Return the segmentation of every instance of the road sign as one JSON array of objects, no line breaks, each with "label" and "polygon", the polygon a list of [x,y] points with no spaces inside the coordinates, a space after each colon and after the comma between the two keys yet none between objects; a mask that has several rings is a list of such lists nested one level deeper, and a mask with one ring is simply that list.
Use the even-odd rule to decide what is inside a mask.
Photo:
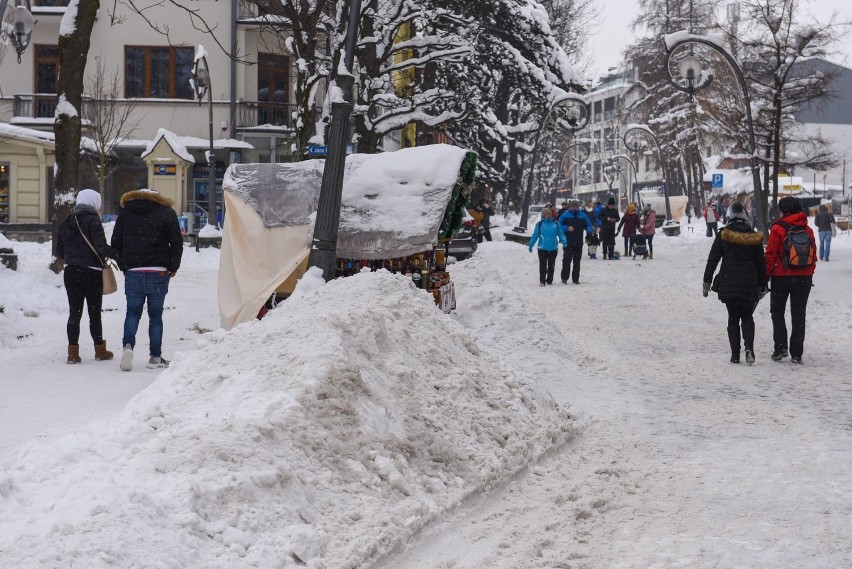
[{"label": "road sign", "polygon": [[720,189],[724,187],[723,180],[723,173],[713,173],[712,176],[712,188],[716,189]]},{"label": "road sign", "polygon": [[307,146],[307,155],[313,157],[322,157],[326,156],[327,152],[327,146],[323,145],[312,144]]}]

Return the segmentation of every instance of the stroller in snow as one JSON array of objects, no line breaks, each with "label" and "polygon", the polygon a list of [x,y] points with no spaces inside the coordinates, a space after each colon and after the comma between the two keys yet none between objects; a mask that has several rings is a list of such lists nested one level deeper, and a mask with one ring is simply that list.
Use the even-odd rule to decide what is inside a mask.
[{"label": "stroller in snow", "polygon": [[586,239],[585,239],[587,246],[589,258],[596,259],[596,253],[597,249],[600,244],[600,239],[597,233],[592,233],[587,235]]},{"label": "stroller in snow", "polygon": [[647,240],[645,236],[641,234],[633,236],[633,259],[635,260],[637,256],[641,256],[644,260],[648,258],[648,253]]}]

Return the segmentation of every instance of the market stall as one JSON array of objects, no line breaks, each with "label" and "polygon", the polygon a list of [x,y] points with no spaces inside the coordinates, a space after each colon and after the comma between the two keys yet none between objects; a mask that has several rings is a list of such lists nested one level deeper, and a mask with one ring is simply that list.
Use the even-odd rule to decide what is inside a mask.
[{"label": "market stall", "polygon": [[[337,277],[345,277],[358,271],[384,269],[409,275],[418,286],[431,292],[442,309],[449,311],[454,305],[454,286],[446,270],[445,245],[461,226],[476,168],[476,154],[448,145],[431,145],[375,155],[349,155],[346,162],[337,248]],[[235,164],[228,167],[223,184],[227,215],[225,219],[219,275],[219,302],[222,326],[227,329],[254,318],[274,292],[286,295],[304,270],[309,253],[324,164],[322,159],[287,164]]]}]

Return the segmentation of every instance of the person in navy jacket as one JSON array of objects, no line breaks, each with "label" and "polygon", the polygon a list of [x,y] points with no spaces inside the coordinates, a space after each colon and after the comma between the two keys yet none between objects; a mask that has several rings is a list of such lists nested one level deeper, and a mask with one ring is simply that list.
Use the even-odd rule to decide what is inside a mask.
[{"label": "person in navy jacket", "polygon": [[558,221],[566,237],[566,245],[563,251],[563,257],[561,275],[561,282],[566,285],[570,274],[573,284],[579,284],[580,266],[582,255],[584,239],[584,231],[590,235],[594,230],[592,223],[585,212],[579,210],[579,201],[572,200],[567,211],[560,216]]},{"label": "person in navy jacket", "polygon": [[552,285],[555,268],[555,262],[558,252],[560,241],[563,246],[567,246],[567,240],[560,224],[554,218],[552,210],[546,207],[541,210],[541,219],[535,227],[528,245],[529,251],[532,252],[533,248],[537,243],[538,249],[540,282],[541,286]]}]

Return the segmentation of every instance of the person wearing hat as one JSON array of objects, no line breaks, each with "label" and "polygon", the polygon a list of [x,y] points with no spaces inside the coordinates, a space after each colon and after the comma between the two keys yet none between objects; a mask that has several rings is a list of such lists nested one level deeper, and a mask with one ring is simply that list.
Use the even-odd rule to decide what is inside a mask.
[{"label": "person wearing hat", "polygon": [[83,189],[76,195],[76,204],[71,215],[59,225],[57,239],[57,257],[62,259],[65,264],[63,278],[68,300],[69,314],[66,329],[68,344],[67,364],[80,363],[79,346],[80,326],[85,302],[88,308],[89,330],[93,340],[96,360],[111,360],[114,354],[107,349],[103,335],[101,314],[103,295],[102,269],[105,258],[118,259],[119,253],[107,243],[100,215],[102,201],[99,193],[91,189]]},{"label": "person wearing hat", "polygon": [[[764,234],[753,230],[743,206],[739,203],[734,203],[731,208],[730,223],[718,232],[710,251],[707,261],[703,278],[703,296],[708,296],[710,290],[717,292],[720,301],[725,304],[728,312],[727,333],[731,350],[731,363],[740,363],[741,341],[744,345],[746,362],[751,365],[755,362],[754,345],[755,326],[753,315],[759,300],[766,294],[768,281],[762,243]],[[715,281],[712,276],[721,260],[721,267]]]},{"label": "person wearing hat", "polygon": [[624,241],[624,256],[632,255],[633,239],[640,229],[641,225],[641,220],[637,210],[637,206],[632,202],[628,207],[626,212],[619,222],[616,232],[621,231]]},{"label": "person wearing hat", "polygon": [[559,217],[558,221],[566,237],[566,243],[563,249],[563,257],[561,273],[561,283],[567,285],[569,274],[574,284],[579,284],[580,264],[582,256],[584,237],[584,230],[588,235],[593,232],[594,228],[586,213],[579,209],[579,200],[572,200],[569,205],[569,209]]},{"label": "person wearing hat", "polygon": [[600,231],[600,235],[603,248],[603,258],[612,260],[615,246],[616,229],[616,225],[619,221],[620,215],[616,207],[614,198],[610,197],[606,206],[600,210],[599,218],[601,222]]},{"label": "person wearing hat", "polygon": [[[773,325],[774,351],[771,358],[775,361],[780,361],[789,355],[792,363],[800,364],[802,360],[805,335],[807,303],[813,281],[816,264],[816,243],[812,229],[808,225],[807,216],[798,199],[791,197],[784,197],[777,203],[782,217],[772,225],[765,252],[766,268],[767,277],[771,278],[770,312]],[[810,237],[810,243],[804,244],[809,250],[798,263],[791,263],[787,235],[791,232]],[[785,319],[786,306],[788,297],[790,301],[791,321],[791,329],[789,339]]]},{"label": "person wearing hat", "polygon": [[560,225],[554,218],[552,208],[546,207],[541,210],[541,219],[536,225],[528,245],[529,251],[532,252],[534,245],[538,246],[540,286],[552,285],[555,268],[555,261],[558,254],[559,245],[560,241],[563,246],[567,245],[566,237]]}]

